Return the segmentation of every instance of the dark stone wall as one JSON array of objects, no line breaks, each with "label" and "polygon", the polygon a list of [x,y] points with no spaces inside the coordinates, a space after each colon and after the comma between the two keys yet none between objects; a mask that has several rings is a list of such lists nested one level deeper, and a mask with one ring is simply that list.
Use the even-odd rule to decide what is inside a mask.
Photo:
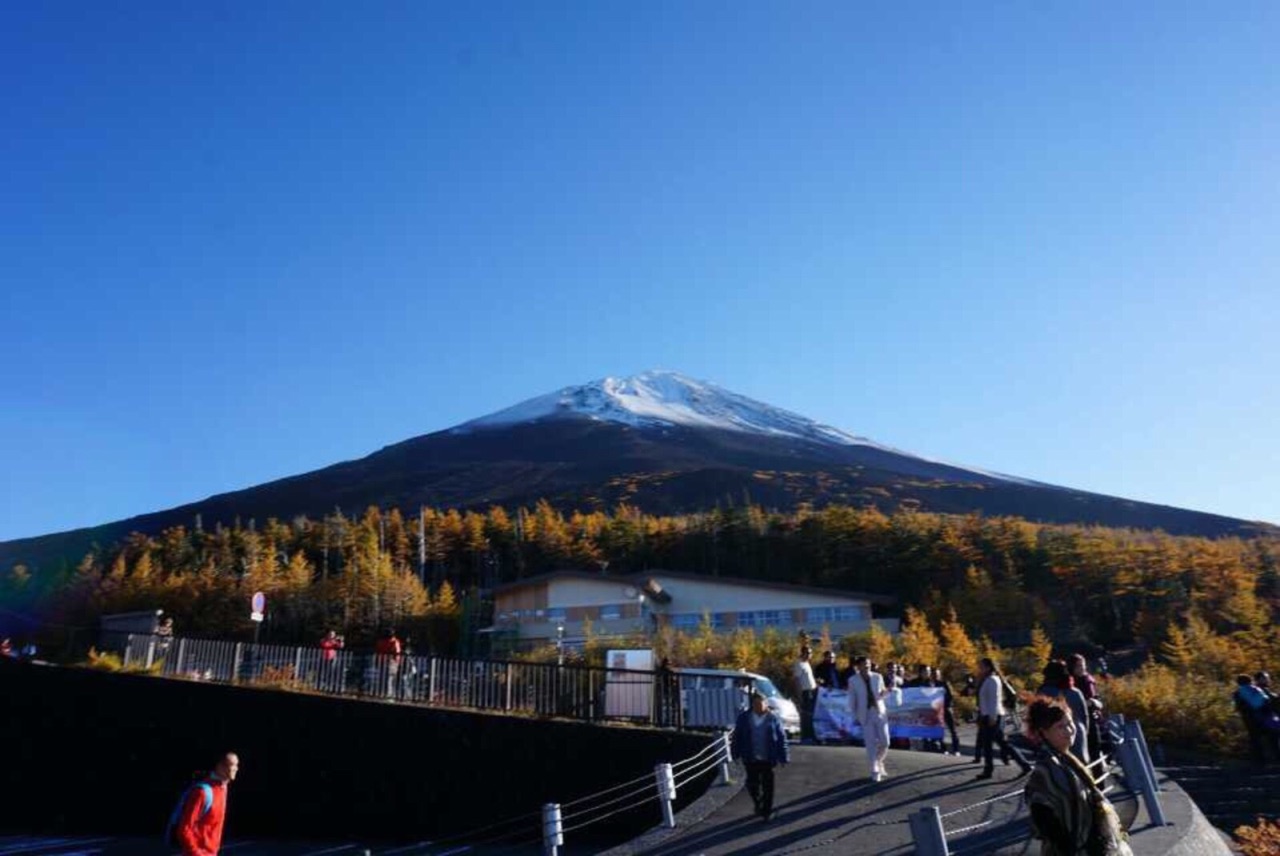
[{"label": "dark stone wall", "polygon": [[[7,665],[0,669],[0,795],[0,823],[9,830],[159,835],[180,792],[198,770],[208,769],[224,750],[240,754],[241,772],[231,791],[227,835],[317,840],[418,841],[465,832],[538,809],[545,802],[565,803],[652,772],[655,763],[685,759],[708,744],[708,736],[620,726],[604,726],[471,713],[56,667]],[[592,830],[591,841],[621,841],[660,819],[656,800]],[[678,808],[700,795],[704,787],[683,787]],[[527,828],[535,836],[539,819],[530,818]]]}]

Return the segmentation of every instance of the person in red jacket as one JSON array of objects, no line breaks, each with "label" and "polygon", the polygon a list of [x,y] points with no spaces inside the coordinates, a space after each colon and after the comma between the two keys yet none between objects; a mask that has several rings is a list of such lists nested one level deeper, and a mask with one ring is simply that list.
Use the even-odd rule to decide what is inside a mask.
[{"label": "person in red jacket", "polygon": [[174,830],[174,837],[184,856],[217,856],[221,842],[226,813],[227,799],[227,787],[237,776],[239,764],[238,756],[232,752],[227,752],[207,778],[192,786],[188,791]]}]

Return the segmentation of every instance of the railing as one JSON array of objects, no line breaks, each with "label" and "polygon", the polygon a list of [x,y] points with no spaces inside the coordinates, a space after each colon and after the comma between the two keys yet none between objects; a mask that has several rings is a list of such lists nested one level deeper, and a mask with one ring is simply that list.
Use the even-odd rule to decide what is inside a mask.
[{"label": "railing", "polygon": [[[1136,720],[1125,721],[1123,715],[1115,715],[1107,722],[1108,735],[1115,750],[1114,759],[1105,754],[1087,766],[1104,795],[1114,790],[1115,784],[1105,781],[1114,774],[1113,761],[1118,761],[1124,776],[1126,789],[1140,796],[1154,825],[1163,826],[1166,822],[1159,798],[1159,787],[1140,723]],[[995,821],[987,820],[960,827],[947,828],[943,822],[953,817],[1007,800],[1022,799],[1024,792],[1020,789],[943,813],[935,806],[928,806],[911,814],[909,820],[916,852],[922,856],[962,856],[966,854],[983,852],[984,844],[975,849],[966,850],[961,842],[959,850],[951,850],[948,841],[991,825]]]},{"label": "railing", "polygon": [[[119,638],[104,640],[104,647],[121,651],[124,668],[170,677],[212,682],[253,684],[297,691],[381,699],[443,707],[484,710],[535,716],[554,716],[586,721],[625,720],[680,726],[679,704],[664,697],[669,692],[654,672],[565,664],[459,659],[412,655],[382,655],[357,651],[125,633]],[[725,727],[723,722],[698,722],[706,728]]]},{"label": "railing", "polygon": [[436,840],[420,842],[403,849],[439,856],[457,856],[483,848],[513,848],[541,843],[545,855],[556,856],[566,837],[611,818],[649,806],[658,808],[664,827],[673,828],[677,825],[673,805],[679,790],[715,773],[721,785],[730,783],[729,766],[731,755],[729,734],[725,733],[714,738],[702,749],[681,761],[657,764],[652,774],[646,774],[595,793],[563,803],[547,803],[541,809],[501,821],[464,833]]},{"label": "railing", "polygon": [[[995,819],[982,820],[963,826],[953,826],[949,830],[943,821],[1010,800],[1023,800],[1024,791],[1020,788],[943,813],[937,805],[924,807],[908,816],[913,839],[918,856],[973,856],[990,851],[990,842],[982,842],[968,848],[963,840],[955,845],[960,849],[952,850],[949,839],[953,840],[995,824]],[[1105,794],[1113,790],[1113,785],[1104,782],[1113,774],[1110,767],[1111,759],[1104,755],[1087,766],[1095,782]]]}]

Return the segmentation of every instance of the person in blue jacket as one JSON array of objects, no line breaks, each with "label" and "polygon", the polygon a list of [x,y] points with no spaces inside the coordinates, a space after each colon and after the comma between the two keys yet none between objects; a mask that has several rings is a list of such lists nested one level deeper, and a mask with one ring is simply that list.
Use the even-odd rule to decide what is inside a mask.
[{"label": "person in blue jacket", "polygon": [[773,813],[774,779],[774,767],[789,762],[789,750],[782,725],[777,716],[769,709],[764,695],[755,690],[750,697],[750,707],[738,715],[732,738],[732,756],[742,761],[746,769],[746,787],[754,802],[756,814],[767,822]]}]

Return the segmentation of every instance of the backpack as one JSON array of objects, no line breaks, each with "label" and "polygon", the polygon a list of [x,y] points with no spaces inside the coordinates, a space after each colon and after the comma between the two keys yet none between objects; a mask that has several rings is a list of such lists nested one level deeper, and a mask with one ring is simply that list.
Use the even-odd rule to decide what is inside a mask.
[{"label": "backpack", "polygon": [[184,790],[177,804],[171,814],[164,835],[164,843],[168,846],[181,846],[175,838],[175,831],[177,827],[187,800],[193,789],[198,788],[203,791],[203,805],[198,817],[203,818],[211,810],[213,803],[213,790],[211,785],[202,781],[194,784]]}]

